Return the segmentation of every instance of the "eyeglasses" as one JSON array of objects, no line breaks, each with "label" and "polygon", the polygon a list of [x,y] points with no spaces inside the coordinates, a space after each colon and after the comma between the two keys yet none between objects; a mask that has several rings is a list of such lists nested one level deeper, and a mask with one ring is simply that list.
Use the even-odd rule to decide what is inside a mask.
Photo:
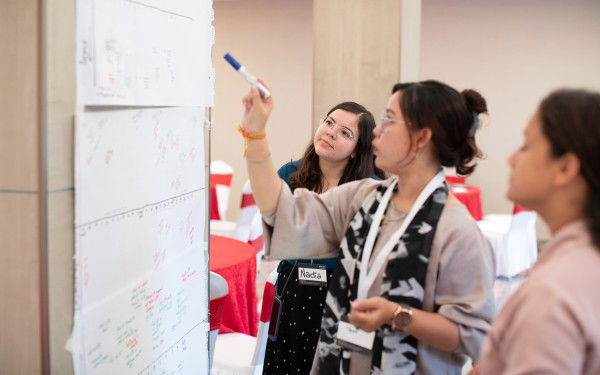
[{"label": "eyeglasses", "polygon": [[342,124],[337,124],[332,117],[328,116],[321,121],[321,126],[334,130],[335,134],[342,137],[342,138],[350,141],[354,139],[354,135],[351,129],[346,126]]},{"label": "eyeglasses", "polygon": [[381,130],[383,131],[390,125],[394,123],[403,123],[408,125],[410,124],[405,121],[397,118],[392,118],[387,115],[387,113],[383,112],[385,113],[382,113],[380,118]]}]

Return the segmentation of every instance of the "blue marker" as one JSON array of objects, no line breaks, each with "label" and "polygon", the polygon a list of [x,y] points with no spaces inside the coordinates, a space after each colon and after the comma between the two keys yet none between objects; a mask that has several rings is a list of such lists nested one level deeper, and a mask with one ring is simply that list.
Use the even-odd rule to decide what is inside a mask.
[{"label": "blue marker", "polygon": [[271,95],[267,88],[263,85],[252,75],[234,58],[228,53],[223,56],[239,74],[249,83],[257,87],[263,98],[267,98]]}]

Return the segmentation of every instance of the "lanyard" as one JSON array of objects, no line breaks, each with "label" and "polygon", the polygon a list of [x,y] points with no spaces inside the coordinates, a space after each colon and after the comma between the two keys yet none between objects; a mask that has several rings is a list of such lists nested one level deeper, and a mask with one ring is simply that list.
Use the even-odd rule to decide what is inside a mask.
[{"label": "lanyard", "polygon": [[363,299],[367,297],[368,291],[383,266],[385,261],[401,237],[404,233],[416,214],[428,198],[437,188],[443,184],[445,177],[443,170],[440,170],[428,183],[416,199],[399,229],[395,232],[384,246],[374,261],[370,270],[368,272],[368,264],[384,213],[390,201],[394,188],[398,182],[396,177],[385,192],[379,205],[373,217],[373,220],[362,252],[357,299]]}]

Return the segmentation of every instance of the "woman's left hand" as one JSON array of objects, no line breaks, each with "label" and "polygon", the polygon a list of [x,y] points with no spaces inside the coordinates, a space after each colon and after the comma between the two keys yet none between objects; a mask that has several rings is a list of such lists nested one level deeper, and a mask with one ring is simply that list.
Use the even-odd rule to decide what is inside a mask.
[{"label": "woman's left hand", "polygon": [[383,325],[389,323],[398,306],[398,304],[387,300],[381,297],[374,297],[366,299],[354,301],[351,305],[351,311],[348,317],[350,322],[356,327],[368,332],[374,331]]}]

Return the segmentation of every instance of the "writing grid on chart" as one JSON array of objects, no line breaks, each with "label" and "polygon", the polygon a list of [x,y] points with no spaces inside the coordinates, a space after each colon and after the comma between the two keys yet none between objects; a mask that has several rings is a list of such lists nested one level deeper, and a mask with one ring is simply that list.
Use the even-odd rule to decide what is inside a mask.
[{"label": "writing grid on chart", "polygon": [[77,115],[76,134],[76,291],[75,324],[72,343],[76,373],[87,374],[125,373],[148,374],[184,374],[207,369],[207,252],[204,230],[206,220],[203,136],[204,108],[157,108],[151,109],[83,111]]}]

